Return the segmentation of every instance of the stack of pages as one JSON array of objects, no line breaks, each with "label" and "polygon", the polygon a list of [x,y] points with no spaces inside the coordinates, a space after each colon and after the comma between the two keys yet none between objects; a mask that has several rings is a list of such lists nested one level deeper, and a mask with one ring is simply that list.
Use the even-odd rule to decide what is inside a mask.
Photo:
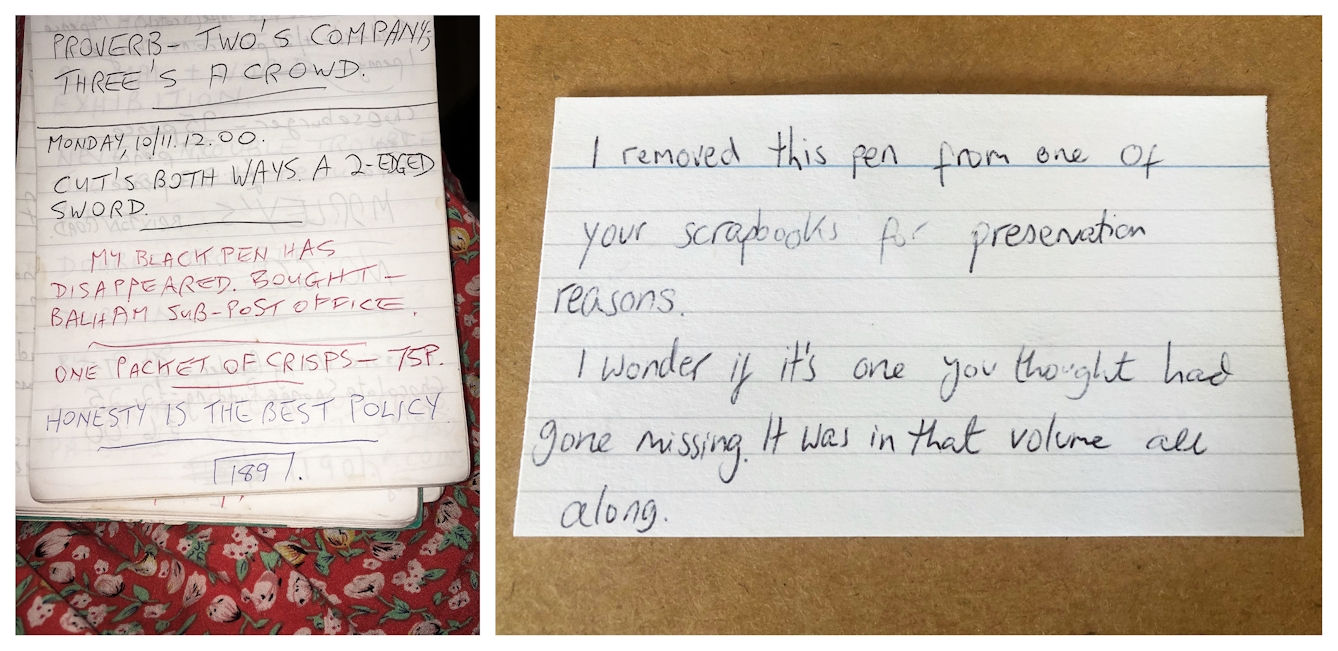
[{"label": "stack of pages", "polygon": [[468,475],[469,453],[456,335],[436,100],[435,35],[431,18],[327,16],[274,18],[70,17],[28,19],[17,156],[17,512],[23,518],[238,522],[304,527],[395,528],[414,523],[421,502]]}]

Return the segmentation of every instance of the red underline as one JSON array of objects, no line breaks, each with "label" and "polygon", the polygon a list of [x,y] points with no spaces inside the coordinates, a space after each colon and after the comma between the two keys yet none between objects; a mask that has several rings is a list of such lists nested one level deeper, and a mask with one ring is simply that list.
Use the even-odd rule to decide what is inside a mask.
[{"label": "red underline", "polygon": [[95,341],[90,343],[88,347],[99,346],[116,349],[123,348],[133,348],[187,344],[220,343],[273,345],[323,347],[352,346],[359,346],[366,345],[366,342],[341,343],[307,343],[240,340],[214,339],[201,339],[199,340],[184,340],[120,345],[103,343]]},{"label": "red underline", "polygon": [[305,384],[299,381],[279,380],[270,380],[268,381],[262,381],[230,385],[208,386],[178,386],[174,385],[170,388],[177,389],[210,389],[233,388],[266,384],[273,383],[285,383],[299,385]]}]

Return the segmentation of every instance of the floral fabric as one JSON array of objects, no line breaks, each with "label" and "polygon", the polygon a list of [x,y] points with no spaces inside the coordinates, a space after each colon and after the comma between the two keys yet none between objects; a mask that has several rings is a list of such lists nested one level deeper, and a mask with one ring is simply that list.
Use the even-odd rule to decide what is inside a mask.
[{"label": "floral fabric", "polygon": [[168,525],[119,522],[17,522],[16,625],[19,634],[239,634],[477,634],[479,630],[478,358],[480,297],[478,223],[457,194],[448,171],[447,204],[456,311],[472,456],[471,477],[464,483],[447,487],[439,501],[423,505],[422,525],[405,531],[324,530],[211,525]]}]

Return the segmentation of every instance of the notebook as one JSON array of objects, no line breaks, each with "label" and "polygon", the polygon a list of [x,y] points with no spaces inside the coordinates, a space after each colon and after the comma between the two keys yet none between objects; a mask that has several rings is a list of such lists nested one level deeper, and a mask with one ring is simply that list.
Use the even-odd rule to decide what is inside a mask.
[{"label": "notebook", "polygon": [[[25,458],[34,510],[55,509],[57,517],[248,520],[306,526],[402,527],[417,517],[421,485],[458,482],[468,471],[440,173],[431,20],[333,17],[210,21],[190,19],[61,17],[29,21],[33,88],[34,196],[35,304],[27,329],[35,332],[28,364],[20,337],[20,373],[31,367],[31,445],[19,440],[21,485]],[[280,77],[247,78],[258,62],[288,65],[290,86],[275,89]],[[313,42],[314,30],[336,33],[347,27],[360,42]],[[338,152],[347,178],[326,168]],[[69,264],[76,256],[91,259],[87,269]],[[354,169],[346,165],[363,157],[376,162]],[[301,187],[297,170],[313,174]],[[297,84],[304,74],[322,83]]]},{"label": "notebook", "polygon": [[519,536],[957,536],[1302,535],[1302,511],[1284,342],[1264,97],[936,96],[863,96],[563,98],[556,103],[528,402],[514,529]]}]

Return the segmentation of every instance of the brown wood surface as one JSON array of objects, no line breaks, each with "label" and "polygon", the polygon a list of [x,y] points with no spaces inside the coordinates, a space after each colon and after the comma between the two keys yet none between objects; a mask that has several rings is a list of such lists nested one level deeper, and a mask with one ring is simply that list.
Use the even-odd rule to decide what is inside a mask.
[{"label": "brown wood surface", "polygon": [[[1321,632],[1321,23],[1319,18],[503,18],[497,20],[497,250],[498,290],[497,469],[498,473],[497,630],[502,633],[1317,633]],[[1288,364],[1300,467],[1305,534],[1302,538],[998,538],[640,539],[515,538],[511,537],[533,330],[554,98],[564,96],[793,94],[807,93],[958,93],[1266,95]]]}]

